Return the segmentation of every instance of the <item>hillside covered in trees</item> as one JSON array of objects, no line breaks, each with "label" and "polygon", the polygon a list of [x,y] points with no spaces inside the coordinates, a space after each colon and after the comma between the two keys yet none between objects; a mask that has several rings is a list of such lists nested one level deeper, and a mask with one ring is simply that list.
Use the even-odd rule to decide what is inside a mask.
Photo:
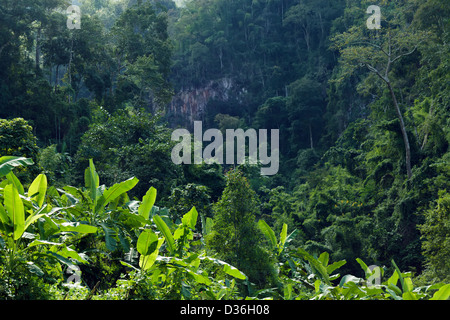
[{"label": "hillside covered in trees", "polygon": [[[342,299],[447,300],[450,296],[450,61],[449,6],[446,0],[187,0],[183,1],[161,0],[0,0],[0,299],[86,299],[109,300],[250,299],[299,300]],[[224,136],[228,129],[279,130],[279,171],[273,175],[260,175],[261,163],[196,163],[179,165],[173,162],[174,129],[192,130],[195,121],[202,121],[203,130],[218,129]]]}]

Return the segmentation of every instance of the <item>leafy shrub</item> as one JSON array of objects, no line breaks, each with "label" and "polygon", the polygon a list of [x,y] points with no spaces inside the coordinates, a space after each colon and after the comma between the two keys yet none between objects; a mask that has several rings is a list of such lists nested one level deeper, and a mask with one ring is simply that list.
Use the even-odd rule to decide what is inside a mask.
[{"label": "leafy shrub", "polygon": [[[380,277],[387,273],[386,268],[369,269],[361,259],[355,259],[364,270],[365,279],[349,274],[342,276],[334,271],[342,268],[348,261],[342,260],[331,263],[327,251],[315,256],[300,248],[292,245],[297,229],[288,234],[288,225],[284,223],[278,240],[271,227],[262,220],[254,222],[255,197],[248,184],[239,172],[229,172],[227,187],[215,211],[220,215],[230,211],[242,212],[245,208],[244,216],[235,216],[245,222],[243,230],[237,224],[235,229],[261,235],[258,242],[245,242],[251,239],[230,233],[230,239],[238,239],[248,247],[239,253],[248,255],[248,260],[235,261],[244,272],[217,257],[233,258],[228,253],[217,250],[219,257],[211,256],[203,238],[197,236],[200,226],[206,239],[216,239],[220,220],[202,219],[199,226],[199,214],[194,207],[173,222],[167,209],[154,206],[158,192],[152,186],[140,200],[130,200],[127,194],[139,181],[134,177],[108,187],[101,185],[93,160],[85,172],[85,188],[65,186],[61,189],[47,186],[47,177],[40,173],[26,189],[12,172],[16,167],[30,165],[29,159],[16,157],[1,157],[0,162],[0,175],[4,177],[0,184],[0,299],[89,299],[101,300],[176,299],[259,299],[263,298],[282,299],[363,299],[386,299],[405,300],[448,299],[450,295],[450,284],[438,283],[432,285],[414,286],[411,272],[403,273],[392,260],[394,273],[387,280],[372,284],[374,276]],[[447,196],[443,193],[438,208],[445,218]],[[234,206],[238,195],[245,195],[248,207]],[[441,225],[436,229],[424,227],[424,234],[441,234]],[[269,276],[272,287],[265,286],[258,277]],[[256,252],[247,248],[258,244]],[[250,269],[257,264],[257,270]]]},{"label": "leafy shrub", "polygon": [[419,227],[424,240],[423,245],[423,252],[427,260],[428,275],[439,281],[450,281],[450,195],[444,189],[439,193],[439,197],[435,206],[426,211],[425,216],[425,223]]},{"label": "leafy shrub", "polygon": [[256,283],[260,287],[268,286],[273,283],[274,279],[272,266],[269,255],[262,242],[262,234],[258,228],[255,219],[259,214],[257,197],[255,193],[251,188],[247,180],[239,170],[232,170],[227,173],[227,185],[219,201],[213,205],[214,216],[212,230],[211,234],[207,236],[207,247],[213,250],[222,259],[228,262],[244,272],[248,276],[250,281]]}]

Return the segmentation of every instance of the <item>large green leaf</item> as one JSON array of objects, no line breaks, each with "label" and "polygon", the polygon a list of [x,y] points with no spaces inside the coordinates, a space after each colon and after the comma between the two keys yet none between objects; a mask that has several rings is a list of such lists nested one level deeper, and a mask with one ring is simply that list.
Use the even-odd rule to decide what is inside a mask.
[{"label": "large green leaf", "polygon": [[435,292],[433,296],[430,300],[448,300],[450,297],[450,284],[447,284],[443,286],[436,292]]},{"label": "large green leaf", "polygon": [[405,286],[404,293],[405,291],[408,292],[412,292],[414,288],[413,286],[412,279],[408,277],[406,278],[404,278],[404,282]]},{"label": "large green leaf", "polygon": [[158,236],[151,230],[147,229],[142,232],[139,237],[137,243],[137,249],[140,254],[146,256],[151,254],[157,249],[158,241]]},{"label": "large green leaf", "polygon": [[191,228],[191,229],[195,229],[196,224],[198,216],[198,213],[195,207],[194,206],[191,210],[182,217],[182,223],[187,226]]},{"label": "large green leaf", "polygon": [[124,193],[127,192],[133,188],[139,181],[137,178],[134,177],[124,181],[116,184],[104,191],[103,195],[99,198],[97,203],[96,210],[97,212],[103,207]]},{"label": "large green leaf", "polygon": [[142,255],[140,256],[139,265],[142,269],[142,270],[146,270],[153,266],[158,256],[159,251],[157,250],[152,253],[153,254],[147,255]]},{"label": "large green leaf", "polygon": [[187,268],[183,270],[186,271],[197,283],[201,283],[206,285],[210,285],[211,283],[211,282],[208,278],[208,277],[194,271]]},{"label": "large green leaf", "polygon": [[60,189],[56,190],[62,193],[74,204],[75,204],[81,201],[83,202],[87,201],[85,196],[81,190],[75,187],[69,186],[64,186],[62,190]]},{"label": "large green leaf", "polygon": [[26,266],[29,271],[30,272],[37,275],[39,277],[41,277],[45,275],[45,273],[37,266],[32,261],[28,261],[26,264]]},{"label": "large green leaf", "polygon": [[110,251],[114,251],[117,247],[117,241],[115,238],[116,234],[115,230],[112,229],[104,223],[102,223],[100,224],[105,233],[105,238],[106,248]]},{"label": "large green leaf", "polygon": [[208,277],[202,274],[200,270],[197,270],[198,262],[199,264],[201,258],[194,254],[184,259],[180,259],[175,257],[169,257],[159,256],[155,259],[158,261],[166,264],[170,264],[170,267],[178,268],[193,278],[196,282],[208,285],[212,284]]},{"label": "large green leaf", "polygon": [[39,174],[35,179],[30,186],[28,190],[28,195],[30,198],[31,196],[33,201],[37,201],[36,202],[40,208],[42,206],[44,202],[47,189],[47,177],[43,174]]},{"label": "large green leaf", "polygon": [[8,224],[10,221],[9,215],[8,214],[2,204],[0,202],[0,222],[4,224]]},{"label": "large green leaf", "polygon": [[418,300],[418,298],[416,294],[412,292],[406,292],[402,294],[403,301],[404,300]]},{"label": "large green leaf", "polygon": [[402,290],[397,286],[391,283],[387,285],[389,286],[388,287],[387,289],[391,290],[393,292],[398,295],[402,295]]},{"label": "large green leaf", "polygon": [[12,222],[14,230],[13,233],[13,239],[18,240],[22,235],[25,230],[25,221],[24,208],[23,203],[17,190],[13,185],[7,185],[4,189],[4,199],[5,197],[4,204],[6,209],[9,215],[9,217]]},{"label": "large green leaf", "polygon": [[325,252],[321,253],[318,259],[319,262],[325,267],[329,266],[328,265],[329,260],[329,256],[328,252]]},{"label": "large green leaf", "polygon": [[[11,222],[7,212],[1,202],[0,203],[0,231],[4,231],[2,232],[6,235],[10,235],[12,233]],[[1,237],[1,233],[0,236],[0,246],[1,248],[2,244],[3,239]]]},{"label": "large green leaf", "polygon": [[96,207],[97,197],[97,189],[99,186],[99,177],[96,171],[95,166],[92,159],[90,159],[89,162],[89,166],[85,171],[85,184],[86,188],[88,188],[90,192],[90,196],[93,201],[94,205],[94,209]]},{"label": "large green leaf", "polygon": [[13,172],[9,172],[6,176],[6,177],[9,182],[9,183],[13,184],[16,188],[18,190],[19,194],[24,195],[24,188],[20,181],[19,180],[14,174]]},{"label": "large green leaf", "polygon": [[286,224],[286,229],[284,226],[280,235],[280,240],[279,255],[285,249],[288,244],[289,243],[293,240],[298,232],[297,228],[296,230],[295,228],[282,242],[282,238],[284,238],[284,229],[287,233],[287,226]]},{"label": "large green leaf", "polygon": [[285,284],[284,287],[284,300],[292,300],[292,296],[293,290],[292,285],[290,282],[289,284]]},{"label": "large green leaf", "polygon": [[287,237],[287,231],[288,227],[286,223],[284,223],[280,235],[279,252],[281,252],[284,247]]},{"label": "large green leaf", "polygon": [[0,177],[6,176],[8,173],[12,171],[15,167],[32,165],[34,164],[33,160],[28,158],[22,157],[9,156],[5,156],[0,158]]},{"label": "large green leaf", "polygon": [[132,265],[126,262],[121,260],[120,263],[124,266],[133,270],[138,271],[140,270],[138,269]]},{"label": "large green leaf", "polygon": [[396,300],[402,300],[401,294],[401,290],[398,287],[394,286],[399,290],[393,290],[393,289],[390,284],[390,286],[385,290]]},{"label": "large green leaf", "polygon": [[138,214],[144,218],[144,219],[148,220],[150,212],[156,200],[157,192],[157,190],[153,187],[151,187],[143,198],[142,202],[138,209]]},{"label": "large green leaf", "polygon": [[200,214],[201,221],[202,227],[202,232],[204,236],[209,235],[212,230],[213,225],[213,221],[211,218],[207,217],[206,217],[202,214]]},{"label": "large green leaf", "polygon": [[370,270],[364,261],[359,258],[356,258],[356,260],[363,270],[364,270],[364,271],[367,279],[369,277],[371,273]]},{"label": "large green leaf", "polygon": [[44,206],[43,206],[38,210],[32,212],[28,217],[25,222],[24,230],[27,230],[28,227],[37,220],[42,217],[46,215],[45,210],[47,209],[47,205],[46,205]]},{"label": "large green leaf", "polygon": [[277,242],[276,237],[274,232],[267,223],[263,220],[259,220],[258,222],[258,226],[269,241],[273,248],[277,248]]},{"label": "large green leaf", "polygon": [[65,257],[63,258],[71,259],[75,260],[81,263],[85,263],[89,261],[86,260],[86,255],[79,253],[74,250],[70,248],[65,245],[62,245],[57,252],[59,255]]},{"label": "large green leaf", "polygon": [[335,262],[330,265],[329,265],[326,267],[328,274],[332,274],[332,272],[346,264],[346,260],[342,260]]},{"label": "large green leaf", "polygon": [[390,278],[388,279],[387,283],[388,285],[392,285],[396,286],[399,278],[399,274],[398,276],[397,272],[394,272]]},{"label": "large green leaf", "polygon": [[119,229],[118,232],[119,241],[122,247],[124,252],[129,252],[130,250],[130,242],[124,232],[123,229]]},{"label": "large green leaf", "polygon": [[166,240],[168,249],[171,254],[173,254],[175,250],[175,243],[171,232],[168,226],[167,225],[159,215],[154,215],[153,218],[154,223],[155,223],[158,228],[163,234]]},{"label": "large green leaf", "polygon": [[225,264],[224,267],[224,272],[236,278],[243,280],[247,279],[246,278],[245,274],[244,274],[236,268],[228,264]]},{"label": "large green leaf", "polygon": [[301,257],[309,262],[311,266],[318,274],[327,285],[328,285],[332,284],[330,282],[329,275],[325,266],[318,260],[312,256],[302,248],[297,248],[297,252]]},{"label": "large green leaf", "polygon": [[138,228],[142,226],[147,224],[147,220],[142,217],[142,216],[132,213],[128,211],[124,211],[122,212],[121,213],[121,219],[123,219],[127,226],[129,226],[132,228]]},{"label": "large green leaf", "polygon": [[91,225],[85,224],[78,222],[63,222],[59,227],[62,232],[74,232],[90,234],[91,233],[96,233],[98,229],[97,227]]},{"label": "large green leaf", "polygon": [[42,223],[39,223],[39,228],[40,238],[43,239],[47,239],[52,235],[56,233],[60,230],[58,224],[54,221],[48,215],[44,215],[42,218]]},{"label": "large green leaf", "polygon": [[61,263],[66,265],[69,267],[70,267],[75,270],[77,267],[77,265],[70,259],[61,255],[62,254],[57,253],[53,251],[48,251],[47,254],[40,254],[43,256],[47,256],[55,258]]},{"label": "large green leaf", "polygon": [[395,271],[398,275],[402,288],[403,293],[404,292],[408,292],[409,291],[407,286],[403,278],[402,274],[400,270],[396,264],[394,260],[391,260],[392,263],[395,269]]},{"label": "large green leaf", "polygon": [[44,245],[56,246],[60,246],[65,245],[62,243],[58,243],[45,240],[35,240],[28,244],[27,248],[30,248],[35,246]]},{"label": "large green leaf", "polygon": [[339,287],[345,287],[343,286],[349,282],[358,283],[362,282],[362,279],[360,278],[358,278],[352,275],[346,275],[342,277],[339,284]]},{"label": "large green leaf", "polygon": [[201,260],[207,260],[216,264],[220,265],[224,267],[224,272],[234,277],[242,280],[246,279],[246,275],[236,268],[226,262],[219,259],[208,256],[199,256],[198,258]]}]

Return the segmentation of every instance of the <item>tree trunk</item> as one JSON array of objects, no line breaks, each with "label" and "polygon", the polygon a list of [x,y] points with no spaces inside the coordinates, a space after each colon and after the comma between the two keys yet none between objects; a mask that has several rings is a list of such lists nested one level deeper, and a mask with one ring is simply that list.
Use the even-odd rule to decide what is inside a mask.
[{"label": "tree trunk", "polygon": [[223,68],[223,50],[221,46],[219,55],[220,63],[220,67],[222,71]]},{"label": "tree trunk", "polygon": [[393,100],[394,105],[396,109],[397,114],[399,121],[405,147],[405,157],[406,167],[408,179],[412,178],[411,161],[411,156],[410,145],[407,133],[402,114],[400,109],[393,89],[389,81],[386,81]]},{"label": "tree trunk", "polygon": [[303,27],[304,38],[307,46],[307,51],[310,52],[311,52],[310,43],[310,33],[309,28],[308,26],[304,24]]},{"label": "tree trunk", "polygon": [[322,44],[323,41],[325,37],[325,32],[324,23],[323,21],[321,12],[318,12],[319,22],[321,30],[321,34],[320,43]]},{"label": "tree trunk", "polygon": [[37,73],[41,72],[40,71],[40,54],[41,56],[40,49],[41,29],[42,28],[39,28],[37,32],[36,41],[36,45],[35,62],[35,68]]},{"label": "tree trunk", "polygon": [[[430,129],[429,126],[424,137],[423,142],[421,148],[422,151],[424,149],[426,144],[427,144],[428,137],[430,133]],[[431,105],[429,113],[429,117],[430,119],[433,115],[434,109],[434,105]]]},{"label": "tree trunk", "polygon": [[54,90],[56,93],[58,84],[59,78],[59,64],[57,64],[55,72],[55,86]]},{"label": "tree trunk", "polygon": [[312,129],[311,124],[309,124],[309,128],[310,140],[310,145],[311,149],[314,149],[313,142]]},{"label": "tree trunk", "polygon": [[[71,43],[70,52],[68,68],[68,76],[69,86],[72,87],[71,84],[71,69],[73,53],[73,38],[72,36]],[[69,91],[68,96],[68,102],[70,105],[71,101],[71,94]]]}]

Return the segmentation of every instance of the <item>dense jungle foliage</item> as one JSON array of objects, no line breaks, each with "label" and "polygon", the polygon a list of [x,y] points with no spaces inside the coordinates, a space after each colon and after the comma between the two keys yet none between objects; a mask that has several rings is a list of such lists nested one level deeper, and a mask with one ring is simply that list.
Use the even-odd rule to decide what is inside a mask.
[{"label": "dense jungle foliage", "polygon": [[[184,1],[158,0],[0,0],[0,299],[173,300],[185,299],[366,300],[447,300],[450,296],[450,96],[449,7],[446,0],[373,1],[357,0],[192,0]],[[173,97],[182,91],[201,88],[227,78],[233,86],[226,101],[211,98],[201,119],[206,128],[280,129],[280,171],[274,176],[261,176],[258,165],[173,164],[171,133],[178,123],[176,116],[167,109]],[[379,5],[382,14],[380,29],[367,28],[368,6]],[[81,8],[80,22],[65,10],[73,3]],[[81,28],[68,28],[78,21]]]}]

